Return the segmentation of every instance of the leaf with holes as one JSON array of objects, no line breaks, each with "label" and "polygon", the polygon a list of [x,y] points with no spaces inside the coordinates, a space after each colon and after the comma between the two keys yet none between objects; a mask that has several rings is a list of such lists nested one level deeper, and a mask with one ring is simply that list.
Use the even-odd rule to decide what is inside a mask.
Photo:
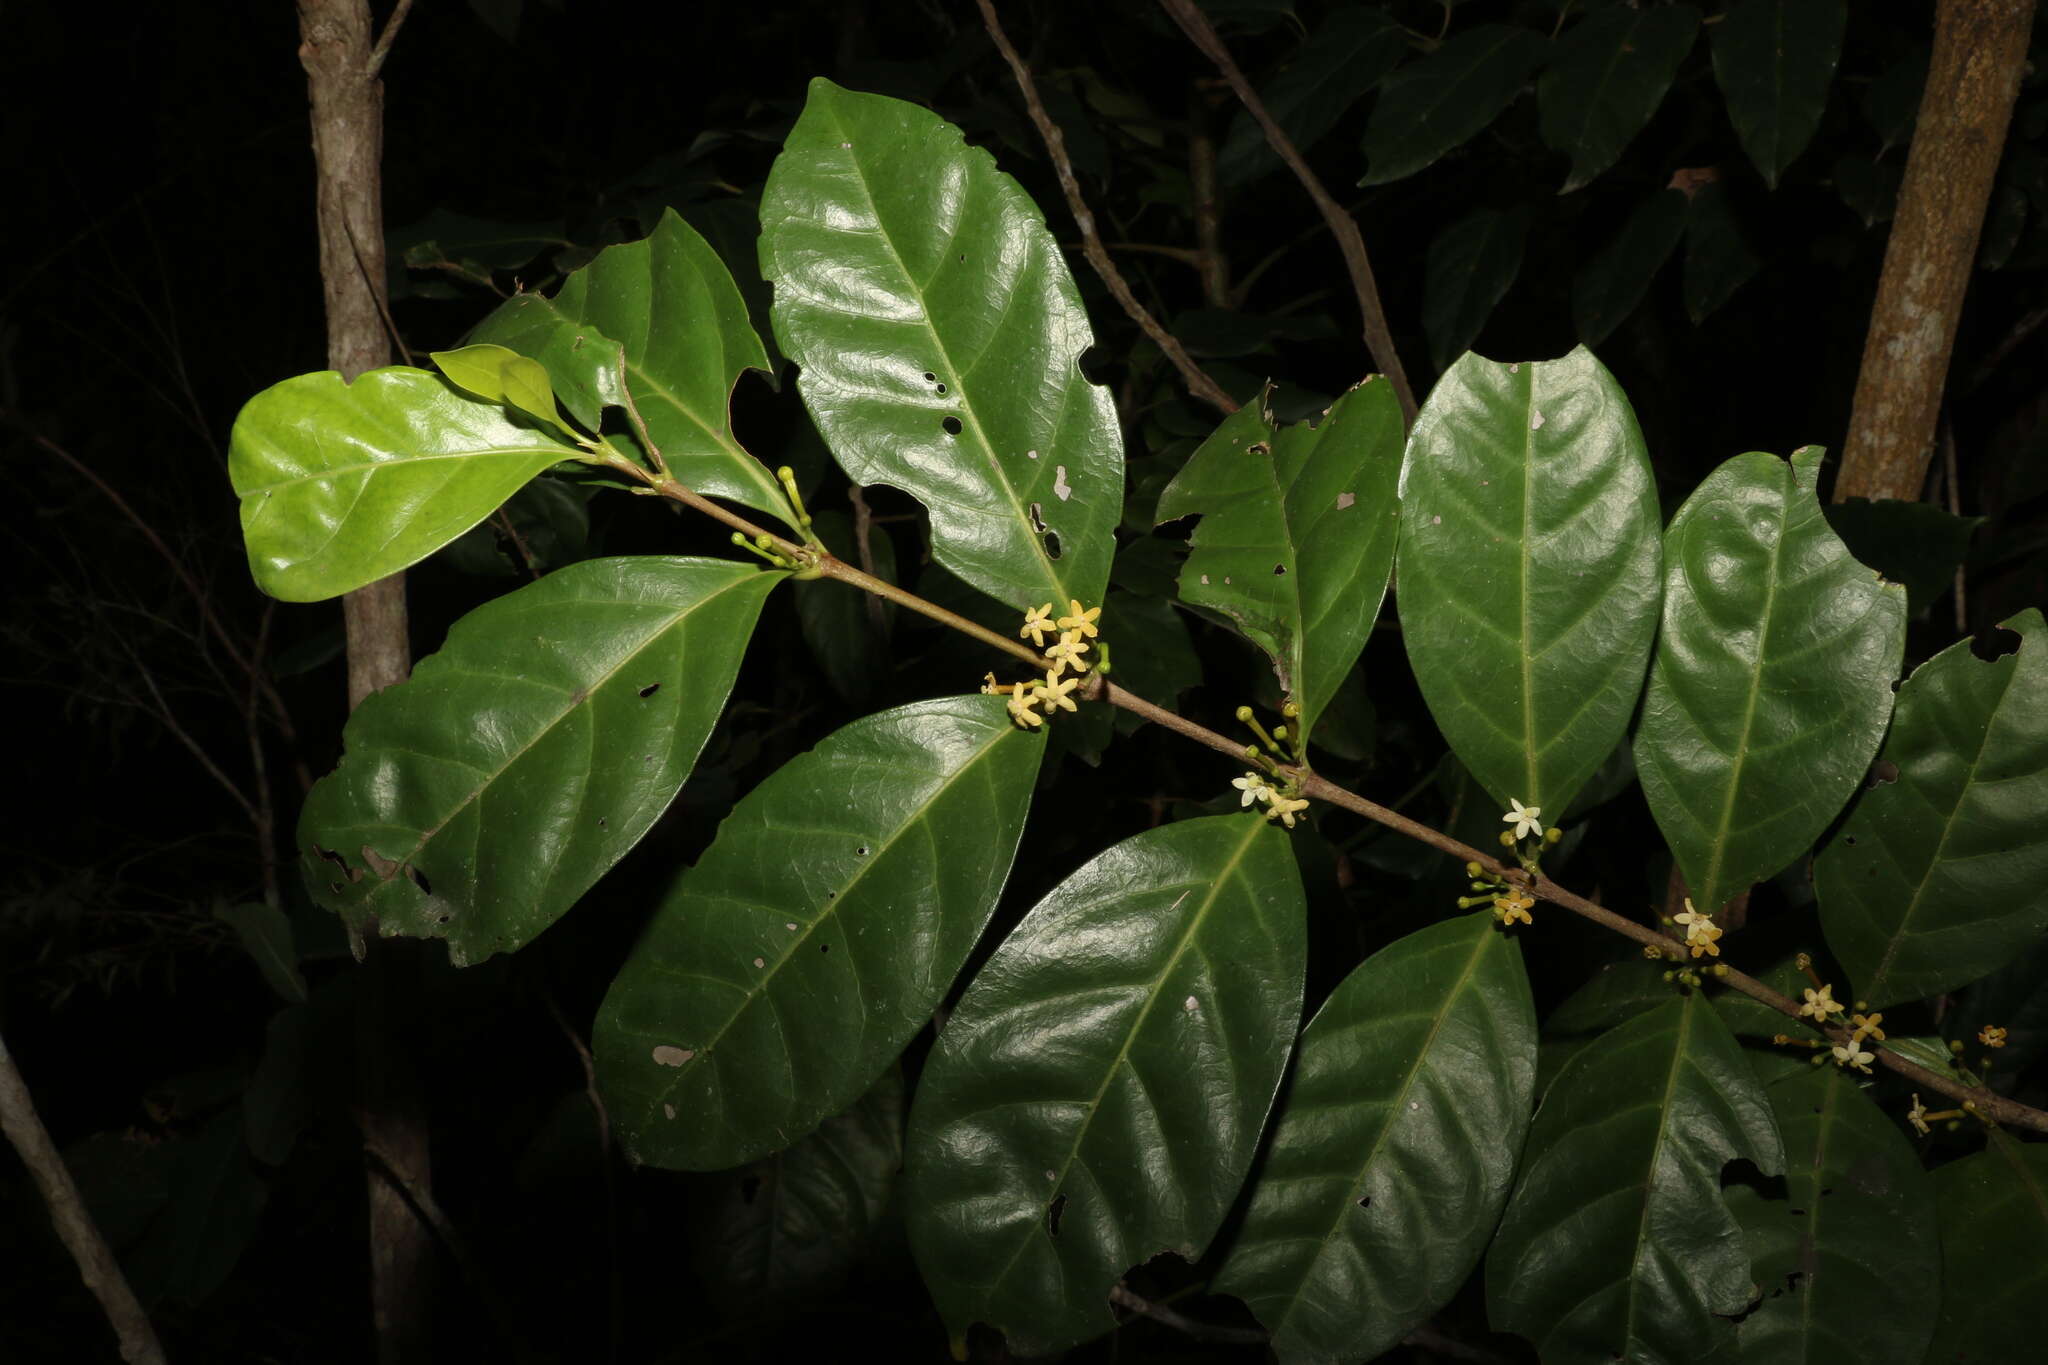
[{"label": "leaf with holes", "polygon": [[250,399],[234,422],[228,472],[240,502],[242,528],[252,574],[261,590],[284,601],[310,602],[340,595],[413,565],[467,531],[548,466],[584,454],[557,435],[516,420],[498,403],[474,399],[425,369],[393,367],[366,372],[349,385],[334,370],[301,375],[272,386]]},{"label": "leaf with holes", "polygon": [[1935,995],[1984,976],[2036,941],[2048,926],[2048,824],[2048,622],[2032,607],[2002,625],[2022,637],[2018,650],[1987,663],[1974,657],[1969,640],[1960,641],[1923,665],[1903,684],[1879,766],[1896,777],[1863,793],[1841,831],[1815,861],[1814,876],[1824,934],[1855,987],[1855,997],[1878,1007]]},{"label": "leaf with holes", "polygon": [[[1406,34],[1389,16],[1371,9],[1347,8],[1333,11],[1302,44],[1292,63],[1261,90],[1262,103],[1299,151],[1307,152],[1353,105],[1384,78],[1407,52]],[[1282,166],[1259,125],[1243,110],[1236,115],[1216,161],[1216,173],[1225,185],[1237,186]]]},{"label": "leaf with holes", "polygon": [[1810,142],[1820,123],[1841,50],[1848,9],[1846,0],[1746,0],[1732,7],[1715,27],[1712,42],[1713,69],[1741,145],[1771,187]]},{"label": "leaf with holes", "polygon": [[1733,457],[1711,474],[1676,513],[1666,534],[1664,618],[1634,747],[1644,794],[1699,906],[1711,913],[1751,885],[1782,870],[1826,829],[1866,770],[1889,721],[1904,639],[1905,592],[1856,562],[1828,526],[1814,493],[1823,452],[1807,446],[1785,461],[1761,452]]},{"label": "leaf with holes", "polygon": [[1926,1291],[1940,1272],[1933,1188],[1912,1147],[1851,1074],[1833,1066],[1803,1066],[1767,1091],[1786,1149],[1785,1198],[1767,1198],[1748,1185],[1730,1186],[1726,1202],[1742,1226],[1763,1299],[1737,1324],[1742,1358],[1746,1365],[1801,1365],[1818,1360],[1920,1362],[1934,1327],[1938,1295]]},{"label": "leaf with holes", "polygon": [[1678,4],[1642,9],[1617,6],[1587,14],[1559,44],[1538,86],[1541,135],[1549,148],[1572,157],[1572,169],[1560,193],[1575,191],[1609,168],[1656,111],[1697,34],[1701,15],[1692,5]]},{"label": "leaf with holes", "polygon": [[922,1076],[911,1117],[905,1194],[912,1246],[927,1284],[957,1340],[978,1320],[1003,1331],[1017,1355],[1048,1354],[1111,1330],[1110,1290],[1130,1267],[1169,1249],[1193,1262],[1214,1235],[1244,1178],[1298,1024],[1304,968],[1305,909],[1300,880],[1285,834],[1254,816],[1199,818],[1150,830],[1109,848],[1078,870],[1030,912],[978,975],[945,1028]]},{"label": "leaf with holes", "polygon": [[788,1147],[855,1100],[928,1022],[992,913],[1011,866],[1044,749],[1044,736],[1014,727],[1001,698],[972,695],[911,704],[856,721],[776,771],[736,806],[697,865],[679,877],[605,998],[593,1034],[598,1076],[619,1141],[632,1160],[670,1168],[720,1170]]},{"label": "leaf with holes", "polygon": [[923,108],[890,98],[852,92],[819,78],[769,177],[762,201],[761,269],[774,285],[773,319],[778,342],[799,365],[798,388],[835,457],[855,482],[900,487],[927,506],[936,561],[978,589],[1015,607],[1102,602],[1123,496],[1122,440],[1110,394],[1081,375],[1078,361],[1094,342],[1075,284],[1038,208],[985,150],[966,146],[959,130]]},{"label": "leaf with holes", "polygon": [[2048,1166],[2048,1145],[2022,1143],[2002,1130],[1991,1129],[1985,1151],[1942,1166],[1933,1175],[1939,1222],[1944,1293],[1928,1362],[1998,1362],[2031,1359],[2039,1351],[2042,1301],[2048,1297]]},{"label": "leaf with holes", "polygon": [[1695,993],[1623,1022],[1572,1059],[1547,1091],[1524,1148],[1520,1177],[1486,1262],[1488,1317],[1492,1327],[1527,1337],[1546,1362],[1727,1360],[1737,1349],[1729,1315],[1740,1313],[1754,1298],[1749,1261],[1721,1191],[1722,1168],[1743,1157],[1768,1176],[1782,1171],[1784,1155],[1770,1105],[1732,1034],[1703,995]]},{"label": "leaf with holes", "polygon": [[1282,1362],[1373,1359],[1446,1303],[1479,1260],[1508,1194],[1533,1102],[1537,1022],[1519,947],[1496,929],[1489,911],[1432,925],[1377,953],[1344,980],[1305,1031],[1242,1231],[1217,1277],[1215,1289],[1242,1298],[1272,1335],[1272,1347]]},{"label": "leaf with holes", "polygon": [[342,761],[309,795],[297,827],[302,869],[316,901],[341,915],[356,932],[444,939],[457,966],[522,946],[555,921],[637,842],[675,796],[721,711],[763,600],[785,574],[717,560],[636,556],[581,562],[485,604],[455,623],[442,650],[420,662],[409,680],[367,698],[347,721]]},{"label": "leaf with holes", "polygon": [[1619,385],[1582,347],[1556,362],[1500,364],[1469,353],[1437,384],[1409,437],[1403,476],[1399,606],[1408,656],[1426,701],[1454,752],[1503,810],[1512,798],[1545,811],[1553,825],[1622,737],[1637,698],[1656,627],[1659,551],[1657,503],[1642,437]]},{"label": "leaf with holes", "polygon": [[1389,384],[1373,378],[1343,395],[1316,424],[1277,425],[1268,405],[1271,390],[1223,421],[1161,494],[1156,515],[1160,522],[1201,514],[1178,582],[1181,601],[1224,612],[1270,656],[1282,688],[1301,708],[1297,731],[1306,737],[1362,650],[1381,605],[1393,561],[1399,506],[1395,491],[1401,461],[1402,418]]},{"label": "leaf with holes", "polygon": [[1455,358],[1468,349],[1516,278],[1522,262],[1529,218],[1528,208],[1519,205],[1504,211],[1480,210],[1456,222],[1432,239],[1425,262],[1422,317],[1433,363],[1441,370],[1449,368]]},{"label": "leaf with holes", "polygon": [[1514,100],[1550,46],[1538,32],[1512,25],[1483,23],[1450,38],[1426,56],[1398,70],[1385,80],[1363,137],[1369,170],[1359,183],[1368,186],[1386,183],[1417,173],[1482,131]]}]

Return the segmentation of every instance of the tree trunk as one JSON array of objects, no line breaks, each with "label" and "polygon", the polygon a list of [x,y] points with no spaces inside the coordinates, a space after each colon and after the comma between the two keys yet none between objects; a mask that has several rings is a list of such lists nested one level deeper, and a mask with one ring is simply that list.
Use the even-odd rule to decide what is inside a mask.
[{"label": "tree trunk", "polygon": [[1867,338],[1835,498],[1918,499],[1924,484],[1959,317],[2027,54],[2036,0],[1938,0],[1932,54]]},{"label": "tree trunk", "polygon": [[[298,0],[301,37],[299,56],[309,80],[321,267],[330,365],[349,381],[390,361],[381,294],[385,274],[380,177],[382,114],[379,69],[410,0],[401,0],[381,39],[374,39],[367,0]],[[357,1119],[366,1148],[374,1153],[367,1179],[372,1318],[380,1363],[402,1365],[430,1360],[433,1247],[429,1231],[378,1164],[386,1163],[416,1189],[431,1189],[428,1125],[411,1059],[400,1044],[413,997],[406,961],[374,943],[359,985],[357,1023],[358,1067]],[[344,597],[349,706],[405,678],[411,664],[403,574],[396,574]]]}]

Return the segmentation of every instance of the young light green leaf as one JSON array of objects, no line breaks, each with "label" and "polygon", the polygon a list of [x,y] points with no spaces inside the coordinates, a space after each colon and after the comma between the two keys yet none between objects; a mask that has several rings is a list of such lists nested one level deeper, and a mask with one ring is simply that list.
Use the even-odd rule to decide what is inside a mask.
[{"label": "young light green leaf", "polygon": [[230,436],[229,474],[241,504],[241,521],[252,574],[261,590],[284,601],[310,602],[337,596],[410,566],[463,534],[548,466],[582,454],[557,434],[514,421],[499,403],[471,399],[428,370],[394,367],[367,372],[348,385],[335,370],[301,375],[264,389],[243,407]]},{"label": "young light green leaf", "polygon": [[471,345],[494,344],[532,359],[544,367],[560,405],[586,430],[595,433],[601,429],[604,408],[624,407],[627,388],[624,348],[620,343],[604,336],[596,327],[564,314],[552,299],[537,293],[521,293],[505,300],[467,335]]},{"label": "young light green leaf", "polygon": [[1729,1316],[1743,1311],[1756,1293],[1738,1227],[1723,1201],[1720,1176],[1727,1162],[1746,1157],[1768,1176],[1782,1170],[1784,1157],[1770,1105],[1733,1037],[1709,1003],[1696,992],[1618,1025],[1574,1058],[1547,1091],[1525,1146],[1519,1180],[1487,1260],[1488,1317],[1494,1328],[1529,1338],[1545,1362],[1726,1360],[1736,1349]]},{"label": "young light green leaf", "polygon": [[1636,701],[1655,631],[1659,594],[1658,514],[1651,470],[1634,416],[1616,381],[1581,347],[1559,361],[1500,364],[1469,353],[1452,367],[1427,400],[1409,439],[1402,478],[1403,528],[1398,575],[1403,636],[1422,693],[1452,749],[1503,811],[1511,799],[1540,808],[1554,824],[1623,735]]},{"label": "young light green leaf", "polygon": [[1737,1324],[1743,1365],[1805,1365],[1826,1360],[1920,1362],[1933,1330],[1938,1296],[1930,1291],[1940,1272],[1933,1187],[1910,1144],[1849,1073],[1833,1065],[1801,1068],[1767,1090],[1786,1150],[1785,1198],[1766,1198],[1749,1185],[1730,1186],[1725,1198],[1743,1229],[1762,1301]]},{"label": "young light green leaf", "polygon": [[483,401],[500,403],[557,428],[563,425],[546,368],[540,362],[496,344],[471,344],[454,350],[431,352],[429,356],[453,384]]},{"label": "young light green leaf", "polygon": [[1429,55],[1394,72],[1385,82],[1365,132],[1364,145],[1369,170],[1359,184],[1367,186],[1386,183],[1417,173],[1480,132],[1512,102],[1546,54],[1549,45],[1538,32],[1509,24],[1480,24],[1448,39]]},{"label": "young light green leaf", "polygon": [[[1262,102],[1297,148],[1305,152],[1359,99],[1384,78],[1407,52],[1407,35],[1390,17],[1374,9],[1360,7],[1336,9],[1306,38],[1291,65],[1261,89]],[[1225,185],[1239,185],[1282,166],[1257,122],[1241,110],[1233,121],[1216,162],[1217,175]]]},{"label": "young light green leaf", "polygon": [[1934,1340],[1926,1358],[1929,1362],[1987,1362],[2028,1360],[2040,1349],[2041,1305],[2048,1292],[2048,1145],[2025,1143],[1992,1128],[1984,1151],[1938,1168],[1932,1178],[1937,1199],[1944,1289]]},{"label": "young light green leaf", "polygon": [[1245,1175],[1298,1025],[1305,955],[1305,909],[1298,871],[1284,833],[1253,816],[1232,815],[1160,826],[1115,845],[1084,865],[1036,907],[982,969],[940,1037],[918,1088],[910,1125],[906,1191],[911,1247],[942,1314],[957,1337],[977,1320],[1002,1330],[1018,1355],[1048,1354],[1110,1330],[1109,1291],[1131,1266],[1169,1249],[1193,1261],[1217,1230]]},{"label": "young light green leaf", "polygon": [[1541,134],[1547,146],[1572,158],[1572,169],[1560,193],[1577,190],[1608,168],[1656,111],[1697,34],[1701,15],[1692,5],[1676,4],[1640,9],[1617,6],[1587,14],[1558,44],[1538,87]]},{"label": "young light green leaf", "polygon": [[1344,980],[1305,1031],[1242,1231],[1217,1277],[1215,1289],[1242,1298],[1272,1335],[1272,1348],[1283,1363],[1375,1359],[1447,1302],[1477,1262],[1506,1200],[1533,1104],[1537,1024],[1519,947],[1481,912],[1424,928],[1374,955]]},{"label": "young light green leaf", "polygon": [[2048,622],[2032,607],[2002,625],[2021,636],[2020,649],[1988,663],[1976,659],[1966,638],[1922,665],[1903,683],[1880,763],[1891,777],[1863,794],[1842,829],[1815,861],[1815,886],[1827,942],[1855,985],[1855,996],[1878,1008],[1947,991],[1987,974],[2048,930],[2048,821]]},{"label": "young light green leaf", "polygon": [[1585,346],[1598,346],[1635,310],[1656,274],[1677,247],[1689,218],[1689,203],[1684,192],[1667,188],[1651,195],[1636,207],[1615,237],[1578,271],[1572,286],[1572,312],[1579,339]]},{"label": "young light green leaf", "polygon": [[1640,777],[1649,805],[1701,909],[1711,913],[1752,884],[1783,869],[1828,826],[1865,772],[1886,727],[1904,643],[1905,593],[1856,562],[1827,525],[1815,494],[1823,452],[1807,446],[1785,461],[1761,452],[1735,456],[1712,473],[1682,506],[1666,532],[1664,618],[1634,748]]},{"label": "young light green leaf", "polygon": [[696,866],[678,878],[605,998],[594,1030],[593,1051],[615,1133],[631,1160],[670,1168],[718,1170],[788,1147],[859,1096],[931,1017],[992,913],[1011,866],[1044,749],[1043,735],[1017,729],[1000,697],[967,696],[916,703],[857,720],[782,767],[738,804]]},{"label": "young light green leaf", "polygon": [[302,868],[315,900],[340,914],[356,932],[444,939],[456,966],[518,948],[551,924],[636,843],[680,789],[724,703],[763,600],[784,574],[716,560],[637,557],[584,561],[483,605],[455,623],[442,650],[420,662],[408,681],[368,697],[347,722],[342,762],[309,795],[297,829]]},{"label": "young light green leaf", "polygon": [[922,501],[930,513],[934,557],[957,576],[1011,606],[1102,602],[1123,495],[1123,453],[1111,395],[1082,376],[1077,364],[1094,339],[1058,245],[1029,197],[989,156],[928,110],[890,98],[852,92],[819,78],[768,179],[762,202],[761,268],[775,285],[774,322],[778,342],[799,365],[798,388],[838,462],[857,483],[895,485]]},{"label": "young light green leaf", "polygon": [[1470,346],[1520,271],[1529,219],[1528,208],[1519,205],[1506,211],[1480,210],[1453,224],[1431,242],[1426,256],[1422,316],[1434,365],[1444,371]]},{"label": "young light green leaf", "polygon": [[1805,148],[1819,126],[1841,50],[1848,9],[1846,0],[1744,0],[1730,8],[1713,30],[1712,49],[1714,72],[1742,147],[1773,189],[1780,176]]},{"label": "young light green leaf", "polygon": [[1393,560],[1400,506],[1395,492],[1401,462],[1402,418],[1388,383],[1371,378],[1332,404],[1318,424],[1277,425],[1267,405],[1268,393],[1225,419],[1160,495],[1156,516],[1161,523],[1201,513],[1178,583],[1181,601],[1221,611],[1270,656],[1282,688],[1301,707],[1297,731],[1305,737],[1362,650],[1381,605]]},{"label": "young light green leaf", "polygon": [[1696,325],[1714,312],[1761,268],[1762,262],[1748,244],[1729,207],[1726,191],[1718,181],[1693,189],[1685,230],[1686,248],[1683,271],[1683,292],[1688,316]]}]

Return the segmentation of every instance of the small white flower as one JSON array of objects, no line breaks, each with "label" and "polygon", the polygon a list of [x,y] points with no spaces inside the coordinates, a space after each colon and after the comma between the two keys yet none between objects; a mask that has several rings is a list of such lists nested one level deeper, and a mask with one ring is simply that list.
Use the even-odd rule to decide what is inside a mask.
[{"label": "small white flower", "polygon": [[1241,808],[1249,807],[1255,801],[1271,801],[1274,791],[1261,774],[1248,771],[1245,776],[1232,781],[1232,785],[1240,790],[1242,794],[1240,804]]},{"label": "small white flower", "polygon": [[1832,1049],[1833,1058],[1838,1066],[1855,1068],[1867,1074],[1871,1072],[1868,1063],[1874,1060],[1874,1054],[1861,1048],[1860,1039],[1853,1036],[1847,1045],[1835,1045]]},{"label": "small white flower", "polygon": [[1544,831],[1540,820],[1541,808],[1536,806],[1524,807],[1520,801],[1511,798],[1512,809],[1502,817],[1504,822],[1514,826],[1514,836],[1518,839],[1534,836],[1540,837]]}]

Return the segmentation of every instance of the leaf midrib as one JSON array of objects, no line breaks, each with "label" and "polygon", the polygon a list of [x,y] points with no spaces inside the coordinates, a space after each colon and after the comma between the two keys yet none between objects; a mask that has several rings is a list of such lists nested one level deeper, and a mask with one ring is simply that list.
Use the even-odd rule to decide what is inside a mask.
[{"label": "leaf midrib", "polygon": [[1625,1344],[1635,1342],[1639,1300],[1641,1296],[1641,1267],[1659,1157],[1669,1134],[1672,1116],[1671,1103],[1685,1057],[1692,1025],[1693,1002],[1690,998],[1680,1004],[1676,1029],[1677,1037],[1672,1050],[1663,1096],[1656,1108],[1656,1129],[1644,1175],[1643,1196],[1629,1277],[1622,1339]]}]

